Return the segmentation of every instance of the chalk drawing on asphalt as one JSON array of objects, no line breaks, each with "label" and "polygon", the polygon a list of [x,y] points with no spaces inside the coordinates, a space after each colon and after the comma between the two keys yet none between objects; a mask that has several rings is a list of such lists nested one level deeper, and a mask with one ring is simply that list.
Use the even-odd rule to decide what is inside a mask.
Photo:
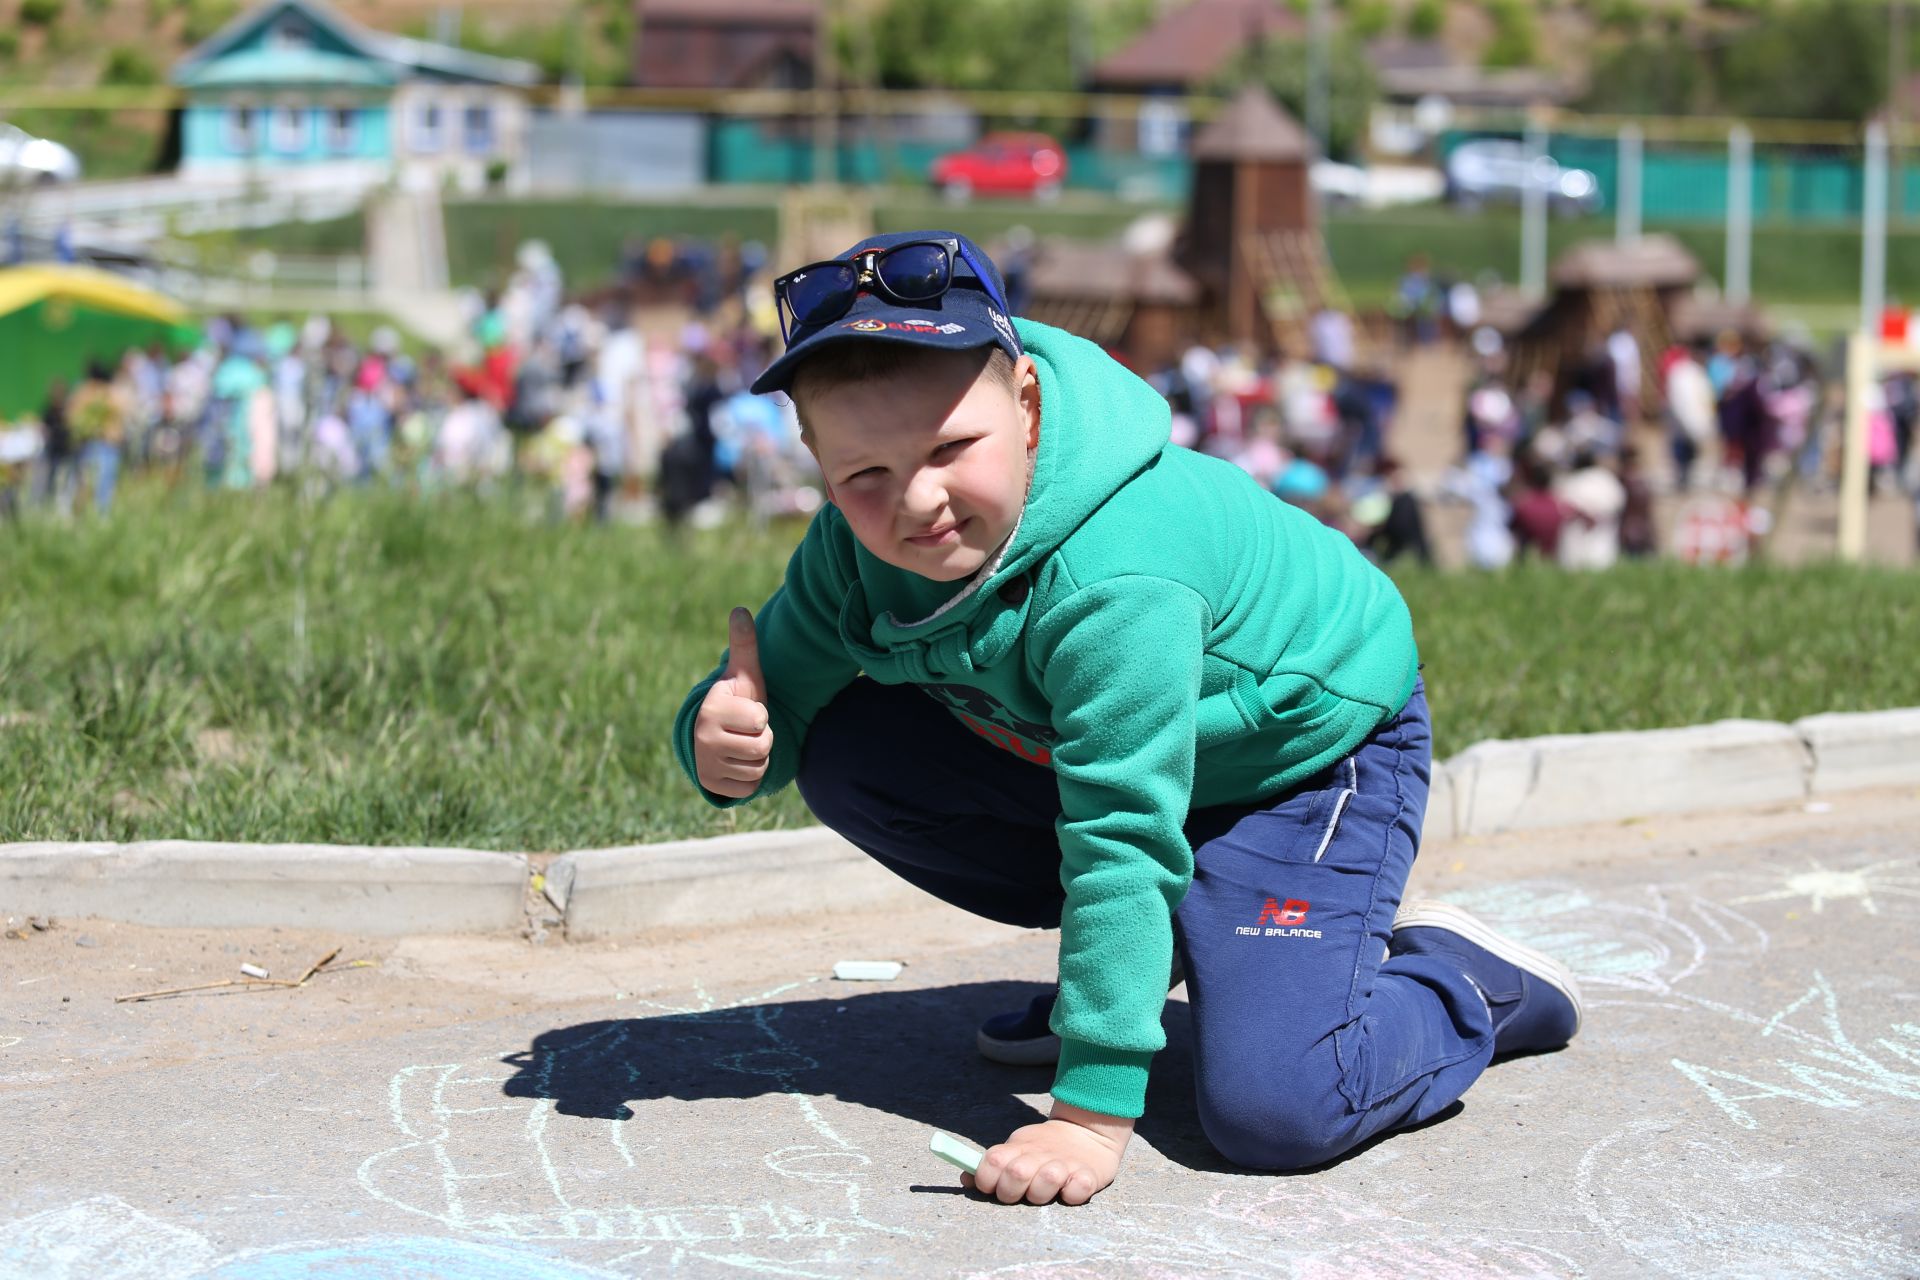
[{"label": "chalk drawing on asphalt", "polygon": [[376,1236],[346,1241],[299,1241],[222,1253],[204,1235],[141,1211],[115,1196],[101,1195],[0,1225],[0,1277],[41,1280],[325,1280],[358,1275],[386,1280],[554,1280],[620,1280],[620,1273],[543,1256],[534,1252],[451,1237]]},{"label": "chalk drawing on asphalt", "polygon": [[1586,1149],[1575,1170],[1574,1197],[1583,1215],[1611,1246],[1656,1271],[1693,1280],[1787,1274],[1829,1280],[1913,1274],[1920,1266],[1920,1248],[1865,1216],[1845,1198],[1817,1195],[1826,1188],[1788,1163],[1754,1157],[1720,1135],[1662,1120],[1641,1120],[1610,1133]]},{"label": "chalk drawing on asphalt", "polygon": [[389,1116],[406,1141],[367,1158],[358,1169],[359,1185],[377,1200],[457,1229],[515,1240],[622,1242],[637,1245],[601,1263],[620,1270],[669,1268],[693,1257],[753,1272],[798,1276],[831,1275],[851,1265],[850,1248],[920,1234],[871,1219],[863,1207],[868,1156],[829,1122],[797,1080],[819,1065],[780,1030],[781,1006],[765,1002],[804,984],[792,983],[719,1005],[699,989],[691,1006],[637,1001],[655,1013],[649,1023],[684,1021],[691,1031],[750,1030],[753,1047],[717,1055],[711,1069],[762,1077],[769,1093],[787,1095],[809,1141],[786,1141],[761,1156],[766,1168],[791,1182],[807,1202],[686,1203],[635,1198],[647,1184],[672,1183],[675,1156],[691,1142],[663,1125],[710,1125],[701,1108],[662,1099],[643,1114],[621,1106],[629,1119],[571,1116],[555,1111],[553,1077],[586,1061],[631,1074],[633,1060],[646,1052],[631,1021],[617,1022],[563,1046],[539,1049],[521,1071],[532,1076],[534,1098],[504,1097],[498,1057],[474,1064],[427,1064],[404,1067],[389,1082]]},{"label": "chalk drawing on asphalt", "polygon": [[1443,897],[1471,911],[1504,934],[1558,958],[1577,974],[1593,1008],[1624,1003],[1682,1009],[1690,1007],[1675,1000],[1679,988],[1717,963],[1743,964],[1766,951],[1771,941],[1765,928],[1740,913],[1685,889],[1652,884],[1620,898],[1600,897],[1552,881],[1524,880]]},{"label": "chalk drawing on asphalt", "polygon": [[1307,1179],[1276,1179],[1213,1193],[1201,1206],[1137,1201],[1107,1191],[1099,1199],[1105,1211],[1095,1223],[1071,1217],[1073,1210],[1042,1209],[1038,1214],[1050,1229],[1044,1245],[1047,1259],[964,1273],[972,1280],[1107,1280],[1119,1275],[1148,1280],[1223,1280],[1284,1275],[1296,1280],[1354,1280],[1365,1277],[1426,1277],[1432,1280],[1528,1280],[1585,1275],[1580,1263],[1554,1245],[1573,1245],[1589,1233],[1581,1229],[1492,1228],[1453,1221],[1427,1221],[1375,1199]]},{"label": "chalk drawing on asphalt", "polygon": [[1743,1129],[1758,1128],[1761,1114],[1752,1104],[1778,1102],[1835,1110],[1854,1110],[1882,1100],[1920,1101],[1920,1024],[1897,1022],[1864,1045],[1847,1032],[1842,1021],[1839,995],[1823,973],[1815,970],[1809,989],[1774,1013],[1760,1014],[1697,996],[1687,997],[1693,1005],[1757,1029],[1757,1038],[1784,1052],[1764,1062],[1734,1064],[1738,1070],[1673,1058],[1670,1065],[1702,1090],[1727,1118]]},{"label": "chalk drawing on asphalt", "polygon": [[1852,902],[1867,915],[1879,915],[1881,902],[1889,899],[1920,898],[1920,864],[1913,859],[1892,859],[1850,869],[1829,867],[1816,858],[1808,858],[1808,868],[1785,875],[1777,888],[1732,900],[1736,904],[1804,901],[1812,912],[1820,915],[1830,903]]}]

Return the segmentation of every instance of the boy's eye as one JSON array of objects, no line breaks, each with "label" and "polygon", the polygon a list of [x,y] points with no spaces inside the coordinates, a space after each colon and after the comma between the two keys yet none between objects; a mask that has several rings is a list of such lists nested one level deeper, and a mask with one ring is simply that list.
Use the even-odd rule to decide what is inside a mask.
[{"label": "boy's eye", "polygon": [[936,456],[950,456],[952,452],[969,443],[971,438],[943,442],[934,452]]}]

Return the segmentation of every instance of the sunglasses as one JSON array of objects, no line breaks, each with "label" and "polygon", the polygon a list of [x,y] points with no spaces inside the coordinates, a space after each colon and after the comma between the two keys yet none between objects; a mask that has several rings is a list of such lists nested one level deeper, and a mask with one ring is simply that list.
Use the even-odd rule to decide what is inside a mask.
[{"label": "sunglasses", "polygon": [[955,283],[955,255],[970,269],[979,286],[1004,314],[1010,309],[989,276],[965,246],[950,240],[924,240],[862,251],[845,260],[818,262],[787,273],[774,282],[784,341],[791,346],[795,331],[825,324],[847,313],[861,293],[871,293],[900,306],[920,306],[941,298]]}]

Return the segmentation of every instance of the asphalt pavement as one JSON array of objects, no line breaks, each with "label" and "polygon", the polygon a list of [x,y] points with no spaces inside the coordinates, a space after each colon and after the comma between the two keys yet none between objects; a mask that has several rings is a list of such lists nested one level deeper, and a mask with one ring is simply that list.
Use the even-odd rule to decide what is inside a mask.
[{"label": "asphalt pavement", "polygon": [[[1025,1001],[1049,975],[1054,938],[976,922],[935,904],[590,944],[505,938],[360,938],[266,930],[189,931],[12,919],[0,956],[0,1277],[307,1277],[874,1276],[1131,1277],[1911,1276],[1920,1264],[1920,796],[1908,789],[1837,797],[1830,805],[1459,841],[1424,853],[1415,889],[1452,899],[1575,967],[1588,994],[1588,1028],[1568,1051],[1496,1064],[1450,1115],[1301,1176],[1252,1175],[1222,1163],[1195,1122],[1184,996],[1171,998],[1148,1106],[1119,1181],[1086,1207],[1006,1207],[968,1195],[925,1147],[935,1127],[986,1146],[1044,1107],[1049,1072],[987,1065],[971,1049],[977,1020]],[[115,995],[236,977],[242,960],[291,977],[336,945],[338,960],[300,989],[228,989],[116,1004]],[[851,984],[829,976],[841,958],[906,961],[895,981]]]}]

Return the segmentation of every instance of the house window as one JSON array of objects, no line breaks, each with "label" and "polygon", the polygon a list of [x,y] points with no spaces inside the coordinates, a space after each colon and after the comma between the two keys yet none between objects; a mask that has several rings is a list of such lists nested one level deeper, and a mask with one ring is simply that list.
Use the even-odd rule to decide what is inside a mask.
[{"label": "house window", "polygon": [[442,147],[442,108],[436,103],[422,103],[416,106],[412,114],[410,139],[413,150],[424,153],[435,152]]},{"label": "house window", "polygon": [[243,104],[236,104],[228,107],[223,114],[222,127],[224,149],[229,153],[247,155],[253,154],[257,146],[256,108]]},{"label": "house window", "polygon": [[324,115],[326,146],[329,151],[336,154],[353,152],[357,148],[359,137],[359,119],[357,110],[350,107],[333,107],[325,110]]},{"label": "house window", "polygon": [[308,148],[311,130],[308,110],[302,107],[292,106],[279,106],[271,111],[270,139],[273,150],[286,154],[295,154],[303,152]]},{"label": "house window", "polygon": [[463,113],[463,148],[470,154],[482,155],[491,154],[494,149],[493,115],[490,106],[468,106]]}]

